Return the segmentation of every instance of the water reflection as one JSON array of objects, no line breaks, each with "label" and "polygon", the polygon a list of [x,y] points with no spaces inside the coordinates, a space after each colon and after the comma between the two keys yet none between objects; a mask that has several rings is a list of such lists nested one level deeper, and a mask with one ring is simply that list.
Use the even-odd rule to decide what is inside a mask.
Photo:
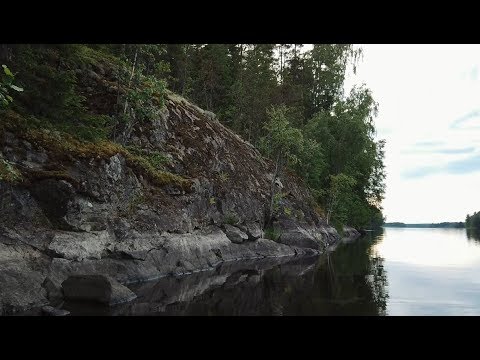
[{"label": "water reflection", "polygon": [[321,257],[278,259],[267,259],[259,261],[224,264],[215,270],[181,277],[168,277],[152,282],[130,286],[139,296],[134,302],[111,309],[93,309],[91,305],[87,307],[80,304],[66,304],[65,308],[71,311],[73,315],[106,314],[113,315],[385,315],[388,296],[387,277],[382,258],[372,252],[373,246],[382,239],[382,234],[375,233],[348,244],[341,245],[333,252]]},{"label": "water reflection", "polygon": [[470,229],[466,229],[467,239],[473,241],[480,243],[480,231],[476,229],[472,228],[468,228]]},{"label": "water reflection", "polygon": [[388,291],[387,310],[389,315],[480,315],[480,281],[478,276],[480,269],[480,243],[476,235],[463,229],[417,228],[400,229],[396,228],[386,228],[382,239],[371,250],[384,259],[384,266],[388,273]]}]

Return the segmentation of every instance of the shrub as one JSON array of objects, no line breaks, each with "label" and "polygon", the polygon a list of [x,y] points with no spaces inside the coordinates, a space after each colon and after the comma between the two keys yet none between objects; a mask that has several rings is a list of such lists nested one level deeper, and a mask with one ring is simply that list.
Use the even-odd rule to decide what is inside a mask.
[{"label": "shrub", "polygon": [[227,213],[224,218],[224,223],[227,224],[232,225],[236,225],[239,221],[238,217],[235,214],[231,213]]},{"label": "shrub", "polygon": [[13,90],[21,93],[24,89],[13,84],[14,78],[15,78],[13,74],[10,70],[6,65],[2,65],[3,70],[3,74],[0,72],[0,107],[7,107],[13,100],[12,96],[10,95],[10,91]]},{"label": "shrub", "polygon": [[272,227],[269,227],[264,230],[264,237],[267,239],[269,239],[277,242],[279,239],[281,235],[281,233],[280,229]]},{"label": "shrub", "polygon": [[0,156],[0,181],[4,181],[11,184],[19,182],[22,180],[22,175],[18,169],[17,169],[11,164]]}]

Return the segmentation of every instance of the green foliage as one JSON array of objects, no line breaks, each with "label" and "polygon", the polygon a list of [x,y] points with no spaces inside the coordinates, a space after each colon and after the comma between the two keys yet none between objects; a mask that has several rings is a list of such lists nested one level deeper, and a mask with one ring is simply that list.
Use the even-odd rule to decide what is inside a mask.
[{"label": "green foliage", "polygon": [[19,182],[21,181],[23,177],[21,173],[17,168],[2,157],[0,152],[0,181],[4,181],[8,183],[14,184]]},{"label": "green foliage", "polygon": [[209,203],[210,205],[214,205],[216,204],[216,200],[215,197],[210,197],[209,199]]},{"label": "green foliage", "polygon": [[139,75],[137,80],[141,85],[131,87],[127,92],[126,100],[128,101],[128,105],[133,109],[136,117],[141,121],[151,120],[154,119],[158,112],[164,105],[164,97],[166,86],[166,82],[151,76],[145,76]]},{"label": "green foliage", "polygon": [[335,223],[340,224],[345,224],[348,220],[349,201],[351,201],[351,192],[356,183],[355,179],[345,174],[341,173],[337,175],[330,175],[330,187],[328,193],[327,222],[330,222],[331,215],[335,213]]},{"label": "green foliage", "polygon": [[[316,44],[308,51],[301,51],[302,44],[69,44],[64,45],[3,45],[0,49],[0,63],[5,64],[0,81],[0,107],[13,102],[12,93],[22,90],[17,83],[26,89],[8,108],[17,112],[36,130],[48,130],[51,137],[37,134],[38,140],[57,141],[68,133],[75,141],[67,140],[64,146],[48,144],[56,150],[91,155],[96,152],[107,155],[120,149],[131,166],[159,184],[174,182],[188,188],[188,181],[163,170],[168,161],[164,154],[123,148],[120,144],[128,144],[136,125],[149,126],[149,122],[159,117],[164,105],[167,86],[207,110],[216,113],[219,119],[260,149],[261,153],[275,162],[274,180],[287,168],[296,172],[310,188],[317,209],[325,208],[325,214],[333,223],[353,225],[359,227],[376,227],[383,222],[381,203],[385,190],[384,141],[375,139],[374,119],[378,109],[370,90],[364,86],[356,87],[348,94],[342,93],[347,66],[356,66],[362,50],[350,44]],[[272,186],[271,207],[279,210],[275,187]],[[229,174],[222,172],[218,174],[220,182],[228,182]],[[9,68],[21,70],[14,79]]]},{"label": "green foliage", "polygon": [[10,94],[12,90],[18,92],[22,92],[23,88],[20,87],[13,84],[15,77],[14,75],[6,65],[2,65],[3,72],[4,73],[0,72],[0,108],[4,108],[8,106],[12,101],[13,103],[13,98]]},{"label": "green foliage", "polygon": [[85,113],[79,116],[80,121],[77,122],[61,121],[53,123],[47,120],[43,122],[45,128],[49,128],[53,130],[58,130],[72,135],[81,140],[94,142],[107,140],[113,127],[114,121],[111,116],[103,115],[98,115]]},{"label": "green foliage", "polygon": [[278,241],[281,235],[281,230],[277,228],[273,227],[266,227],[264,231],[264,236],[267,240],[268,239],[275,241]]},{"label": "green foliage", "polygon": [[84,112],[84,97],[76,91],[77,76],[71,65],[73,61],[77,48],[70,45],[16,45],[13,49],[15,66],[23,70],[18,75],[18,81],[27,86],[24,94],[18,101],[16,108],[27,114],[43,119],[47,118],[51,121],[56,121],[69,119],[73,122],[79,114]]},{"label": "green foliage", "polygon": [[[308,51],[301,51],[303,44],[169,44],[166,48],[164,59],[169,65],[170,72],[169,85],[202,107],[218,114],[219,119],[260,149],[262,154],[273,159],[280,174],[284,167],[289,167],[304,179],[310,188],[315,199],[323,208],[327,208],[332,190],[331,177],[343,174],[355,180],[355,185],[344,191],[340,207],[332,213],[333,218],[355,224],[360,227],[381,223],[381,203],[385,189],[384,140],[376,141],[373,120],[377,112],[377,106],[370,91],[364,86],[355,88],[348,94],[344,94],[343,88],[347,66],[353,65],[354,73],[362,53],[361,49],[351,44],[316,44]],[[276,189],[272,189],[272,200]]]},{"label": "green foliage", "polygon": [[271,107],[267,112],[269,119],[264,126],[267,135],[260,139],[260,149],[265,155],[273,159],[277,158],[277,161],[281,161],[285,159],[292,165],[296,164],[299,160],[298,155],[303,149],[303,135],[300,130],[291,126],[288,116],[289,109],[283,105],[276,107]]},{"label": "green foliage", "polygon": [[279,212],[280,210],[282,200],[285,196],[285,194],[278,192],[273,195],[273,209],[275,212]]},{"label": "green foliage", "polygon": [[467,214],[469,215],[466,216],[465,225],[466,228],[470,228],[478,230],[480,230],[480,212],[475,212],[471,215]]},{"label": "green foliage", "polygon": [[238,224],[239,220],[237,215],[231,212],[228,212],[224,217],[223,223],[231,225],[235,225]]}]

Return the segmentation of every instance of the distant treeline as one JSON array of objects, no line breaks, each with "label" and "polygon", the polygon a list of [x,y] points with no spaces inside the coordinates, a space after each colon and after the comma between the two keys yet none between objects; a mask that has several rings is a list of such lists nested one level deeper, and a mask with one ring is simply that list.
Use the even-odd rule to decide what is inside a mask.
[{"label": "distant treeline", "polygon": [[478,230],[480,230],[480,212],[475,212],[474,214],[470,216],[469,213],[466,217],[466,219],[465,223],[467,228],[474,228]]},{"label": "distant treeline", "polygon": [[463,228],[465,227],[465,223],[461,222],[448,222],[424,224],[407,224],[400,222],[394,222],[390,223],[385,223],[384,226],[387,227],[393,227],[414,228]]}]

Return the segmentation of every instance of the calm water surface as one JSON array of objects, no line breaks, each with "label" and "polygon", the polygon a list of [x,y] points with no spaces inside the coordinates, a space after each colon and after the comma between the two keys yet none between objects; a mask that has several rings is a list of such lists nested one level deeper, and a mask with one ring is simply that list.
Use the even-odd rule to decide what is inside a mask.
[{"label": "calm water surface", "polygon": [[80,304],[65,304],[64,308],[70,310],[73,315],[480,315],[480,241],[463,229],[417,229],[385,228],[382,232],[372,233],[353,242],[340,245],[335,251],[326,256],[294,259],[270,260],[224,264],[215,270],[178,277],[167,277],[155,282],[134,285],[130,288],[139,296],[134,302],[110,309]]}]

